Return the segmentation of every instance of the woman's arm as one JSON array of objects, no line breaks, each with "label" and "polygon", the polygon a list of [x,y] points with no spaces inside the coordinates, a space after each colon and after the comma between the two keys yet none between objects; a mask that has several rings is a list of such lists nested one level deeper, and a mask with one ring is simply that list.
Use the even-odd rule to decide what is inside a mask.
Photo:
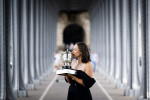
[{"label": "woman's arm", "polygon": [[74,80],[78,83],[82,85],[83,86],[85,86],[82,79],[76,77],[70,74],[68,76]]},{"label": "woman's arm", "polygon": [[66,81],[71,84],[68,76],[65,76]]},{"label": "woman's arm", "polygon": [[93,66],[91,62],[90,61],[87,65],[86,70],[85,68],[85,73],[91,77],[92,79],[93,77]]}]

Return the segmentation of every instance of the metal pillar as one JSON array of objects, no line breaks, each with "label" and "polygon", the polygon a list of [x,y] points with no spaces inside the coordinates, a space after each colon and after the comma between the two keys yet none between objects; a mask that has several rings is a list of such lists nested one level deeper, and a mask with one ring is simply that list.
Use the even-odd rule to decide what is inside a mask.
[{"label": "metal pillar", "polygon": [[28,21],[27,14],[28,16],[27,9],[27,0],[23,0],[22,4],[23,2],[23,7],[22,5],[23,9],[23,21],[22,19],[23,27],[22,31],[23,35],[23,62],[24,66],[23,64],[24,74],[24,82],[27,87],[28,81],[28,37],[27,39],[28,35],[28,28],[27,23],[28,25]]},{"label": "metal pillar", "polygon": [[35,59],[34,57],[35,61],[35,81],[36,79],[38,83],[39,79],[39,66],[40,68],[39,63],[39,0],[35,0],[35,25],[34,23],[35,27],[35,52],[34,50],[35,54]]},{"label": "metal pillar", "polygon": [[113,0],[110,0],[109,4],[110,2],[109,6],[110,5],[109,11],[110,9],[110,18],[109,16],[110,20],[110,27],[109,25],[110,29],[110,49],[111,47],[110,52],[110,61],[111,59],[110,64],[110,76],[111,80],[110,80],[113,84],[113,81],[115,77],[113,77],[114,75],[114,68],[115,70],[114,65],[115,60],[114,57],[114,44],[115,46],[114,41],[114,24],[113,26],[114,22],[114,19],[113,21],[114,17],[114,12],[113,7],[114,9],[113,4]]},{"label": "metal pillar", "polygon": [[6,66],[6,62],[5,61],[6,57],[5,59],[6,52],[4,51],[6,51],[5,46],[5,36],[4,31],[5,33],[4,26],[3,26],[5,22],[4,10],[5,8],[3,7],[5,7],[4,3],[5,5],[5,0],[0,0],[0,67],[1,65],[0,70],[0,81],[1,79],[0,84],[0,99],[3,100],[6,98],[6,68],[5,70]]},{"label": "metal pillar", "polygon": [[116,71],[116,67],[117,69],[116,64],[117,66],[116,59],[116,42],[115,44],[116,36],[116,28],[115,30],[116,26],[116,25],[115,21],[116,23],[115,19],[116,21],[115,15],[116,17],[115,12],[116,14],[115,7],[115,1],[113,0],[113,5],[112,3],[113,7],[112,6],[113,10],[113,14],[114,12],[113,17],[113,27],[114,25],[113,30],[114,42],[113,40],[114,48],[114,53],[113,51],[114,55],[113,53],[114,59],[113,57],[114,61],[113,59],[114,63],[113,72],[112,76],[114,80],[113,81],[114,84],[116,84],[115,76],[116,74],[115,75]]},{"label": "metal pillar", "polygon": [[12,12],[12,25],[13,23],[12,27],[13,39],[13,46],[12,44],[13,48],[13,63],[12,64],[14,65],[12,65],[14,68],[14,73],[13,78],[14,76],[13,81],[13,85],[15,92],[17,92],[19,88],[19,74],[18,76],[19,70],[19,52],[18,54],[19,50],[19,29],[18,25],[19,27],[18,22],[19,22],[18,19],[18,13],[19,15],[18,8],[18,0],[13,0],[13,2],[12,7],[13,5]]},{"label": "metal pillar", "polygon": [[18,31],[20,32],[18,34],[19,38],[19,52],[18,50],[19,58],[19,84],[18,88],[19,86],[18,92],[18,96],[26,96],[27,94],[26,88],[25,85],[25,79],[24,81],[25,77],[24,79],[25,72],[24,69],[25,71],[24,67],[25,69],[24,62],[24,50],[23,52],[24,48],[24,22],[25,24],[24,19],[24,12],[25,14],[24,9],[25,11],[24,6],[26,6],[22,3],[24,3],[23,0],[19,1],[18,0],[19,4],[18,5],[20,9],[19,10],[19,16],[18,14],[19,18],[19,21],[18,19],[19,23],[19,27],[20,26]]},{"label": "metal pillar", "polygon": [[141,18],[141,26],[142,42],[142,83],[140,84],[141,86],[141,91],[137,100],[148,100],[150,97],[147,96],[149,95],[148,92],[149,90],[148,85],[150,84],[149,81],[148,73],[149,69],[148,71],[149,67],[149,49],[150,51],[149,47],[150,43],[149,45],[150,41],[149,42],[150,34],[149,36],[150,32],[149,27],[150,26],[149,24],[150,18],[149,14],[150,2],[149,0],[140,0],[140,4]]},{"label": "metal pillar", "polygon": [[128,4],[127,0],[123,0],[121,3],[122,8],[121,13],[122,11],[121,16],[122,14],[121,24],[122,22],[121,26],[122,32],[121,32],[122,34],[121,39],[122,37],[122,45],[121,43],[122,47],[122,65],[121,63],[122,69],[121,68],[122,71],[122,76],[121,81],[122,85],[121,83],[121,88],[125,88],[125,86],[127,83],[127,32],[128,34],[127,21],[128,20],[127,17],[128,17],[127,14],[128,13],[127,10],[128,12],[127,8],[127,4]]},{"label": "metal pillar", "polygon": [[130,19],[129,23],[130,27],[129,27],[130,29],[128,37],[130,42],[129,43],[129,55],[131,55],[127,57],[129,57],[129,63],[130,63],[129,65],[128,84],[127,88],[125,92],[125,96],[126,95],[134,96],[135,94],[135,90],[133,89],[136,89],[138,85],[137,84],[137,75],[138,59],[138,11],[137,13],[138,5],[137,7],[138,3],[137,0],[132,0],[128,2],[129,6],[129,10],[128,8],[129,14],[129,21]]},{"label": "metal pillar", "polygon": [[[9,40],[11,40],[11,36],[12,22],[11,24],[12,20],[12,9],[11,11],[12,7],[12,0],[5,0],[4,4],[3,2],[5,9],[4,8],[5,13],[4,18],[5,18],[4,31],[5,35],[3,37],[5,38],[4,42],[5,40],[5,47],[4,45],[5,51],[5,59],[4,57],[5,61],[4,59],[5,62],[3,62],[7,65],[3,65],[6,67],[6,75],[5,73],[6,77],[6,86],[1,88],[5,88],[6,90],[6,92],[4,93],[6,97],[3,99],[14,100],[16,99],[16,96],[13,90],[13,85],[11,80],[12,80],[10,69],[11,65],[10,67],[10,56],[11,58],[10,51],[11,53],[10,48],[11,47],[10,44],[12,41]],[[4,69],[3,71],[5,71]]]},{"label": "metal pillar", "polygon": [[121,34],[120,19],[120,0],[116,0],[114,1],[115,3],[115,13],[116,11],[115,16],[115,33],[116,35],[115,36],[116,40],[115,38],[116,48],[116,71],[115,78],[117,82],[117,85],[119,88],[118,84],[119,86],[121,82],[121,71],[120,73],[121,65]]},{"label": "metal pillar", "polygon": [[34,3],[33,5],[34,1],[32,0],[30,0],[28,1],[29,5],[28,3],[29,9],[28,8],[29,15],[28,16],[28,20],[29,26],[28,24],[29,28],[28,26],[29,29],[28,34],[29,32],[28,37],[29,41],[28,42],[28,49],[29,47],[28,52],[29,56],[28,57],[28,64],[29,62],[28,67],[28,89],[35,89],[34,84],[34,24],[33,26],[34,22],[34,18],[33,20],[34,16]]},{"label": "metal pillar", "polygon": [[[138,60],[138,4],[137,0],[130,0],[132,1],[131,4],[131,35],[132,43],[131,41],[132,45],[132,52],[131,50],[132,54],[132,59],[131,57],[132,61],[131,63],[132,63],[131,67],[132,65],[132,77],[133,75],[132,82],[133,82],[132,85],[133,89],[137,89],[139,85],[137,79],[137,74]],[[136,95],[136,91],[135,90],[135,94],[132,95]]]},{"label": "metal pillar", "polygon": [[43,63],[43,47],[42,49],[43,43],[43,30],[44,26],[43,28],[43,23],[44,9],[43,11],[44,5],[43,6],[44,2],[43,0],[40,0],[40,49],[39,47],[40,51],[40,74],[42,79],[43,77],[44,68]]},{"label": "metal pillar", "polygon": [[105,46],[106,50],[106,69],[107,77],[109,80],[110,70],[110,48],[109,39],[110,41],[109,36],[110,38],[109,31],[110,33],[109,28],[109,9],[108,11],[109,7],[108,2],[110,1],[106,0],[105,1],[105,10],[106,8],[105,15],[106,19],[105,20],[105,28],[106,26],[105,30],[106,38],[105,36],[106,41],[105,39],[106,43],[106,48]]},{"label": "metal pillar", "polygon": [[107,74],[105,73],[106,71],[106,41],[105,38],[106,38],[105,34],[106,36],[105,31],[106,31],[105,28],[105,23],[106,25],[105,20],[106,22],[105,17],[106,19],[105,15],[105,11],[104,8],[105,10],[104,2],[105,1],[101,2],[102,4],[102,10],[103,8],[102,12],[102,16],[103,22],[102,21],[103,26],[102,29],[103,27],[102,31],[102,35],[103,39],[102,38],[103,43],[102,41],[103,45],[102,46],[103,50],[103,55],[102,53],[103,60],[103,66],[102,64],[103,68],[103,72],[105,72],[102,74]]}]

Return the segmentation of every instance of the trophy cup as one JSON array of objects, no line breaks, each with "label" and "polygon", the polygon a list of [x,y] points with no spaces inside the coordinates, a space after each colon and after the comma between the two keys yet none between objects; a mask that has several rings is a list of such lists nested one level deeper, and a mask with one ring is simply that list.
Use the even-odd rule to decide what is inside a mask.
[{"label": "trophy cup", "polygon": [[57,75],[66,74],[75,74],[75,70],[71,69],[72,55],[70,51],[69,52],[67,48],[67,51],[63,52],[61,56],[61,59],[64,64],[65,65],[63,65],[61,70],[57,70],[56,73]]}]

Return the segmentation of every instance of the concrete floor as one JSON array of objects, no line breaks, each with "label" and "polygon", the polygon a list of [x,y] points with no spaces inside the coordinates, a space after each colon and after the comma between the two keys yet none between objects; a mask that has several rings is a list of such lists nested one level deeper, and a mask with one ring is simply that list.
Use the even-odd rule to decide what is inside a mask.
[{"label": "concrete floor", "polygon": [[[64,77],[62,76],[55,75],[55,73],[52,73],[44,79],[40,84],[36,85],[36,90],[32,90],[28,91],[28,97],[20,97],[16,100],[67,100],[67,95],[69,84],[65,82]],[[117,89],[116,90],[115,85],[110,84],[110,83],[99,75],[99,73],[95,73],[94,75],[95,79],[97,79],[95,84],[94,85],[91,89],[91,93],[92,93],[93,100],[136,100],[136,98],[134,97],[125,96],[123,95],[124,91],[123,89]]]}]

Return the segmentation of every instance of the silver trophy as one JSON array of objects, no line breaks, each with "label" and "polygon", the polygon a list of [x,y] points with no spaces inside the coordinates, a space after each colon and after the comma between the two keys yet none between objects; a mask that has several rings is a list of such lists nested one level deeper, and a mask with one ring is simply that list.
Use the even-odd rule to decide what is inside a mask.
[{"label": "silver trophy", "polygon": [[66,74],[64,73],[73,74],[75,73],[75,70],[71,69],[72,55],[70,51],[69,52],[67,48],[67,51],[64,51],[61,56],[61,59],[64,64],[65,65],[63,65],[61,70],[56,71],[56,74],[60,75],[58,74]]}]

